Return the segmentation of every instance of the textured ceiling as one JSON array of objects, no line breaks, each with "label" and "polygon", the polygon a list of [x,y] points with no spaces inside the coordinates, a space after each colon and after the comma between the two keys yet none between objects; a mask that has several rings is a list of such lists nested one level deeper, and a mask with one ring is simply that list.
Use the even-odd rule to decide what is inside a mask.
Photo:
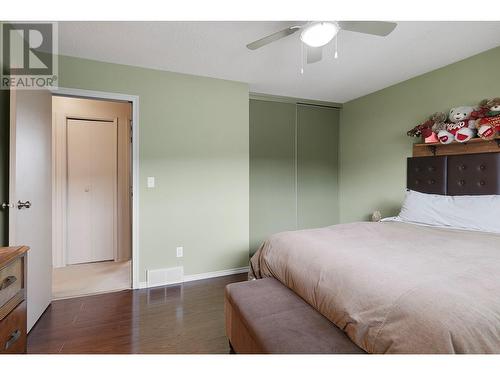
[{"label": "textured ceiling", "polygon": [[254,40],[293,24],[281,22],[59,22],[59,52],[65,55],[211,77],[247,82],[253,92],[338,102],[342,103],[495,47],[500,46],[500,22],[399,22],[394,32],[385,38],[344,31],[339,34],[339,58],[334,60],[331,45],[325,51],[323,61],[305,66],[304,74],[300,75],[301,51],[298,33],[255,51],[248,50],[245,45]]}]

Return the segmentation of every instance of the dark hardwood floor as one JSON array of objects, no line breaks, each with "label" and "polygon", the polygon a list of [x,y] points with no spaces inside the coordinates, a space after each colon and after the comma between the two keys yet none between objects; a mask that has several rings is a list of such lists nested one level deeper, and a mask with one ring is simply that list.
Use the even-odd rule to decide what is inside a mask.
[{"label": "dark hardwood floor", "polygon": [[132,290],[85,297],[54,301],[37,323],[28,336],[28,353],[222,353],[229,353],[229,345],[225,336],[224,319],[224,286],[230,283],[246,280],[247,274],[235,275],[191,282],[172,286],[138,290]]}]

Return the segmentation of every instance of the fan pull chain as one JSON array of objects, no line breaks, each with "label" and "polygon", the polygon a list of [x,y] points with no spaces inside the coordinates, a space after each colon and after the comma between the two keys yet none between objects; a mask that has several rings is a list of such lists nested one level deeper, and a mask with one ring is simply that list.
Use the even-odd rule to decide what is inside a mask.
[{"label": "fan pull chain", "polygon": [[302,76],[304,73],[304,47],[303,43],[300,43],[301,47],[301,67],[300,72]]},{"label": "fan pull chain", "polygon": [[336,34],[335,39],[335,44],[334,59],[337,59],[338,57],[338,37]]}]

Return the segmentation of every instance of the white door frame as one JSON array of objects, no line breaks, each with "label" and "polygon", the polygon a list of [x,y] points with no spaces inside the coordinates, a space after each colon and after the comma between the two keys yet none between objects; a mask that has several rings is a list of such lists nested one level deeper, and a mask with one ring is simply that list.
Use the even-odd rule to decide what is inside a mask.
[{"label": "white door frame", "polygon": [[52,90],[53,95],[93,99],[101,99],[127,101],[132,103],[132,196],[132,286],[133,289],[139,289],[139,96],[117,93],[87,90],[72,88],[66,88],[60,87],[57,89]]}]

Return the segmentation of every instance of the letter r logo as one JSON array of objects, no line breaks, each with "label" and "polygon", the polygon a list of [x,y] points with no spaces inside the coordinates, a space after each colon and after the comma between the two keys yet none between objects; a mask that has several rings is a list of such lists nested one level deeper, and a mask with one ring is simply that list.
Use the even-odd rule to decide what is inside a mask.
[{"label": "letter r logo", "polygon": [[4,75],[49,75],[53,74],[53,25],[50,23],[14,23],[12,24],[4,23],[2,33],[2,56]]}]

